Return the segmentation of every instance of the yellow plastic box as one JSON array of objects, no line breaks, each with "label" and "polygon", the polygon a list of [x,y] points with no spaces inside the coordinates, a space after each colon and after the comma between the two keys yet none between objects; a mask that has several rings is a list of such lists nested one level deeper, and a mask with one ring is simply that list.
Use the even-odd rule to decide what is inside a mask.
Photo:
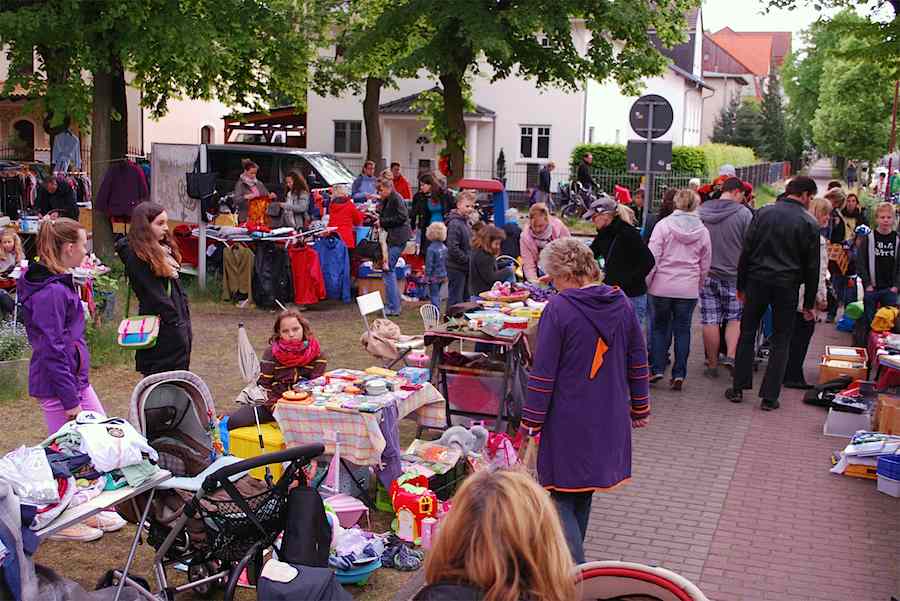
[{"label": "yellow plastic box", "polygon": [[[283,436],[277,423],[261,423],[260,428],[262,432],[265,450],[260,449],[256,425],[230,430],[229,439],[229,448],[232,455],[244,459],[258,456],[264,453],[271,453],[286,449]],[[283,471],[281,464],[271,464],[270,469],[274,482],[279,479]],[[253,477],[262,481],[265,477],[265,467],[254,468],[249,473]]]}]

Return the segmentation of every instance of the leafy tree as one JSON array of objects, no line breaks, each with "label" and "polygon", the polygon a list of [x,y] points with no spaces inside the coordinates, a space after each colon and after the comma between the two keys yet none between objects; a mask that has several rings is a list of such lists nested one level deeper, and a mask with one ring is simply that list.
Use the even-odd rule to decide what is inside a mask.
[{"label": "leafy tree", "polygon": [[826,61],[833,56],[845,30],[864,24],[865,20],[853,10],[843,10],[830,20],[816,21],[802,34],[806,51],[789,54],[782,68],[782,75],[784,90],[789,100],[787,110],[788,120],[796,125],[806,144],[811,144],[813,139],[812,126],[813,117],[819,105],[822,75]]},{"label": "leafy tree", "polygon": [[838,54],[826,62],[823,73],[819,103],[812,123],[814,142],[819,149],[828,154],[857,159],[872,159],[884,153],[887,148],[890,130],[890,117],[893,94],[893,83],[888,74],[889,67],[847,57],[854,56],[857,48],[861,48],[866,42],[848,36],[838,44]]},{"label": "leafy tree", "polygon": [[758,154],[760,154],[760,130],[762,126],[762,115],[759,102],[751,98],[744,98],[736,113],[734,136],[733,144],[737,146],[742,146],[752,148]]},{"label": "leafy tree", "polygon": [[834,30],[843,36],[849,35],[858,39],[860,43],[855,50],[855,56],[860,60],[883,65],[890,79],[900,79],[900,17],[900,0],[878,0],[874,2],[867,0],[768,0],[768,6],[773,7],[793,9],[800,4],[811,5],[819,11],[826,9],[845,9],[841,13],[857,14],[859,10],[867,13],[857,21],[836,21]]},{"label": "leafy tree", "polygon": [[761,103],[760,118],[760,126],[758,131],[759,143],[759,153],[770,161],[780,161],[785,159],[787,153],[786,144],[786,127],[782,99],[781,87],[777,73],[773,70],[768,76]]},{"label": "leafy tree", "polygon": [[733,145],[735,138],[735,130],[737,118],[737,112],[741,103],[740,94],[732,94],[730,101],[723,106],[715,121],[711,141],[716,143]]},{"label": "leafy tree", "polygon": [[[683,39],[684,12],[700,4],[695,0],[458,0],[452,2],[434,2],[430,0],[396,0],[387,4],[374,21],[361,27],[354,41],[355,59],[364,64],[372,64],[371,56],[383,56],[384,45],[399,39],[408,52],[391,60],[391,70],[416,72],[422,68],[439,79],[443,100],[442,130],[446,131],[452,182],[462,176],[464,165],[466,79],[482,70],[494,81],[515,74],[535,81],[539,87],[553,86],[572,90],[580,88],[588,78],[602,81],[613,78],[629,92],[635,92],[642,77],[661,73],[667,62],[656,50],[647,32],[652,28],[664,43],[674,45]],[[574,18],[589,32],[590,40],[584,48],[572,32]],[[545,35],[549,44],[542,45],[537,34]]]},{"label": "leafy tree", "polygon": [[[92,129],[92,177],[97,188],[111,160],[123,157],[127,149],[126,98],[126,71],[142,92],[142,103],[152,116],[165,115],[168,99],[184,96],[205,99],[216,97],[228,105],[266,108],[268,98],[285,94],[301,106],[305,104],[308,66],[319,39],[318,33],[331,8],[331,2],[301,2],[297,0],[37,0],[5,0],[0,6],[0,45],[8,45],[12,76],[7,80],[3,93],[19,85],[26,90],[35,106],[48,114],[50,130],[70,120],[85,130]],[[94,244],[99,254],[111,251],[110,223],[94,213]],[[35,53],[40,67],[32,73],[19,68],[30,64]]]}]

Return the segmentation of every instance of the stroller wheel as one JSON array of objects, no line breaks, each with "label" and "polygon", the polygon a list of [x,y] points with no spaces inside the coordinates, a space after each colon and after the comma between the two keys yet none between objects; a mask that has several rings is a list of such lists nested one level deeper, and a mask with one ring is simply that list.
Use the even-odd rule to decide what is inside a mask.
[{"label": "stroller wheel", "polygon": [[[220,570],[218,562],[208,562],[206,563],[189,565],[188,570],[188,580],[192,582],[204,579]],[[220,580],[208,581],[191,589],[201,596],[210,596],[217,586],[220,586],[224,583]]]}]

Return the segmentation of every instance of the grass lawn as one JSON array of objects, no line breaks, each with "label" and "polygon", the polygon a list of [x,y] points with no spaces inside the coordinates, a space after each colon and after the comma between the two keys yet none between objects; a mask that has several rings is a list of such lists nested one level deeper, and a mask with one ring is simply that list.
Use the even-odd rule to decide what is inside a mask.
[{"label": "grass lawn", "polygon": [[[192,294],[191,306],[194,341],[191,367],[210,387],[219,413],[231,412],[236,406],[232,402],[243,386],[237,366],[237,324],[243,322],[258,353],[262,352],[271,331],[275,313],[250,307],[244,309],[210,300],[211,294]],[[122,567],[134,529],[129,526],[117,533],[107,534],[96,543],[72,543],[44,542],[38,550],[36,560],[77,581],[90,590],[107,570]],[[364,326],[355,303],[345,305],[328,301],[309,309],[305,314],[314,328],[331,367],[365,368],[377,363],[360,347],[359,338]],[[119,350],[112,339],[115,323],[96,333],[94,342],[95,365],[104,364],[91,370],[91,381],[109,415],[127,417],[130,395],[141,376],[134,371],[132,354]],[[7,423],[5,446],[8,451],[22,445],[35,445],[46,437],[46,429],[41,412],[34,400],[26,397],[9,400],[8,396],[0,405],[0,423]],[[410,577],[410,574],[382,568],[372,575],[365,587],[347,587],[357,598],[380,601],[390,600]],[[405,303],[403,317],[395,318],[404,333],[422,333],[422,323],[418,313],[418,304]],[[138,550],[134,573],[151,579],[152,549],[144,543]],[[405,419],[401,426],[401,444],[405,446],[414,438],[415,424]],[[388,529],[391,516],[373,512],[373,529],[384,532]],[[246,601],[256,599],[255,591],[239,591],[237,598]],[[191,599],[190,594],[180,598]]]}]

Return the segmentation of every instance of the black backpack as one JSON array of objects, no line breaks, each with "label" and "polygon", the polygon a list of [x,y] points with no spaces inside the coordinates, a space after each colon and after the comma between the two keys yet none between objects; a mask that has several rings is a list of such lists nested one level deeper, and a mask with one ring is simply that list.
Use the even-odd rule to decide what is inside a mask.
[{"label": "black backpack", "polygon": [[309,486],[298,486],[289,492],[286,522],[279,558],[283,562],[313,567],[327,567],[330,550],[332,531],[325,514],[324,504],[318,492]]},{"label": "black backpack", "polygon": [[850,376],[843,376],[817,385],[804,394],[803,402],[807,404],[824,407],[831,407],[832,401],[836,394],[848,388],[853,380]]}]

